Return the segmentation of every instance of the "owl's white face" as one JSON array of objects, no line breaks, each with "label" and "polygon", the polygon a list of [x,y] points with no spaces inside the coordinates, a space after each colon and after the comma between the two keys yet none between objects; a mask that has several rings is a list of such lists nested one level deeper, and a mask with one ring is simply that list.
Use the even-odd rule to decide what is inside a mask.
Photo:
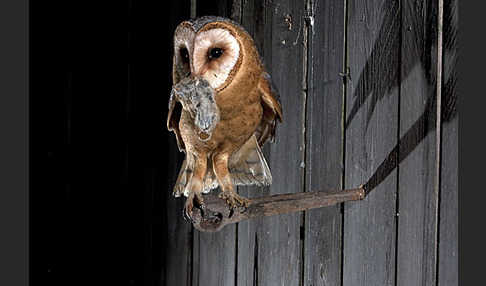
[{"label": "owl's white face", "polygon": [[216,89],[222,85],[225,81],[238,60],[240,47],[236,39],[231,35],[229,31],[219,28],[218,28],[200,32],[196,37],[194,43],[193,63],[195,75],[200,75],[209,82],[212,87]]},{"label": "owl's white face", "polygon": [[208,81],[210,85],[214,90],[222,87],[235,67],[240,56],[240,44],[236,39],[228,30],[221,28],[210,29],[201,31],[197,33],[193,31],[191,27],[185,26],[177,29],[174,39],[175,68],[181,79],[190,75],[201,77]]}]

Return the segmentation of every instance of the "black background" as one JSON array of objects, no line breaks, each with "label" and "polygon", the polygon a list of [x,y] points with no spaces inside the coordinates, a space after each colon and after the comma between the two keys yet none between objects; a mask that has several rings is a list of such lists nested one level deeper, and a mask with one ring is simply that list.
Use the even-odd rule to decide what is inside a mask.
[{"label": "black background", "polygon": [[173,163],[178,157],[170,147],[173,137],[166,129],[167,105],[171,82],[172,50],[172,35],[175,23],[189,16],[189,6],[183,11],[175,11],[167,1],[33,1],[30,5],[30,80],[31,189],[30,193],[31,245],[31,285],[93,285],[104,282],[108,285],[162,285],[167,221],[164,206],[168,198],[171,175],[177,167]]}]

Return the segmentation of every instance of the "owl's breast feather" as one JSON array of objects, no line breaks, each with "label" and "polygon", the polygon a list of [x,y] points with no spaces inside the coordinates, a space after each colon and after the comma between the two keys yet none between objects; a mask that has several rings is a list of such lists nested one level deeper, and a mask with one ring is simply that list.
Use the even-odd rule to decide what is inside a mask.
[{"label": "owl's breast feather", "polygon": [[[181,115],[179,126],[182,138],[186,146],[190,149],[199,150],[207,152],[213,150],[219,146],[234,146],[228,149],[239,149],[255,131],[261,121],[263,111],[259,94],[257,88],[241,89],[228,88],[216,94],[212,93],[205,89],[197,89],[189,79],[181,89],[188,91],[180,96],[181,100],[185,100],[184,109]],[[215,114],[218,115],[216,119]]]}]

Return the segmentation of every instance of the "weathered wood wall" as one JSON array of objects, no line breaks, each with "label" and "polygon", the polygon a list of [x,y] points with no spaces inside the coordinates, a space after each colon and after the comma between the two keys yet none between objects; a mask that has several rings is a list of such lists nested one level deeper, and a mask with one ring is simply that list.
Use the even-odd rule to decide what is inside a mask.
[{"label": "weathered wood wall", "polygon": [[[34,255],[47,249],[48,285],[89,285],[97,281],[110,285],[230,286],[257,285],[318,285],[353,286],[396,285],[449,286],[458,285],[458,125],[456,81],[457,43],[457,0],[201,0],[163,1],[129,0],[98,3],[95,8],[89,3],[57,0],[49,4],[32,4],[32,31],[44,38],[32,41],[32,128],[39,131],[32,134],[32,170],[43,170],[44,174],[32,171],[32,214],[32,223],[43,226],[32,231],[34,262],[45,263]],[[275,181],[269,188],[245,187],[238,190],[243,196],[256,197],[272,194],[350,188],[364,184],[372,190],[365,200],[292,214],[255,219],[228,226],[218,233],[200,233],[182,215],[184,199],[171,197],[171,191],[184,154],[178,152],[174,136],[164,128],[171,80],[172,32],[179,22],[190,16],[217,15],[230,17],[242,24],[254,38],[266,66],[280,92],[285,122],[279,125],[275,144],[266,144],[264,151]],[[44,244],[35,241],[46,233],[51,234]],[[55,8],[63,8],[64,14],[54,13]]]},{"label": "weathered wood wall", "polygon": [[[365,0],[321,1],[259,1],[243,0],[206,2],[198,0],[191,3],[196,6],[196,16],[215,15],[230,17],[242,24],[254,38],[265,64],[280,91],[286,120],[278,129],[276,143],[264,147],[274,178],[274,184],[269,188],[239,188],[241,194],[250,197],[281,193],[356,187],[367,182],[374,190],[364,201],[346,203],[340,206],[248,221],[226,227],[219,233],[210,234],[188,229],[186,235],[192,234],[192,279],[193,285],[457,285],[457,115],[455,111],[455,74],[457,18],[457,2],[452,0],[395,1]],[[190,237],[180,234],[183,241]],[[187,275],[173,273],[179,278]]]}]

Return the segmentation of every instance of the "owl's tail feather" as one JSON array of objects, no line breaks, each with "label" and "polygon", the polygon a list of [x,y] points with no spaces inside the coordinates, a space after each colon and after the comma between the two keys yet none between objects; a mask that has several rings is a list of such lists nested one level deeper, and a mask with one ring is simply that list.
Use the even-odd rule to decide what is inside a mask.
[{"label": "owl's tail feather", "polygon": [[242,147],[230,157],[229,164],[229,169],[234,185],[248,185],[267,186],[272,183],[272,176],[269,168],[257,141],[255,135],[252,135]]}]

